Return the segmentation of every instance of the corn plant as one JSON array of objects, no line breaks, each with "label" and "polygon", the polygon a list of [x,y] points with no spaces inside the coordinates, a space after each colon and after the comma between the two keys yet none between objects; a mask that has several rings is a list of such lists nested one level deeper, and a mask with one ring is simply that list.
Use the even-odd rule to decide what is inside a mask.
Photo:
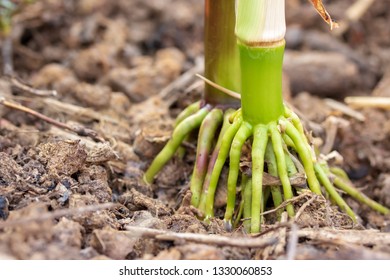
[{"label": "corn plant", "polygon": [[[171,139],[149,168],[145,175],[146,181],[151,182],[158,171],[173,155],[186,135],[192,130],[200,126],[197,156],[193,175],[191,180],[192,204],[200,210],[206,220],[214,216],[214,203],[216,190],[222,169],[229,157],[229,170],[227,186],[227,201],[224,219],[227,228],[232,228],[234,213],[242,213],[247,231],[255,234],[261,230],[262,214],[269,195],[275,207],[294,197],[297,192],[290,183],[290,178],[300,171],[305,174],[307,185],[310,191],[318,195],[324,195],[337,205],[356,222],[355,214],[339,193],[339,189],[381,213],[388,214],[390,210],[367,197],[351,185],[345,173],[338,169],[329,167],[316,153],[298,116],[283,102],[282,91],[282,71],[286,29],[285,18],[285,0],[237,0],[234,7],[234,1],[210,1],[218,4],[215,8],[218,13],[229,5],[229,17],[216,23],[236,36],[234,41],[230,36],[213,38],[218,43],[205,42],[206,62],[206,76],[222,86],[231,87],[226,91],[240,89],[241,108],[237,110],[225,110],[224,115],[218,104],[231,106],[230,97],[206,89],[205,100],[184,110],[183,116],[179,116],[178,124]],[[251,142],[251,176],[240,173],[240,164],[242,148],[247,142]],[[338,25],[331,19],[320,1],[311,0],[317,11],[332,28]],[[267,188],[263,186],[263,176],[265,171],[279,178],[282,186],[277,185]],[[213,64],[207,60],[213,58],[212,51],[226,61]],[[238,183],[241,175],[241,203],[237,207]],[[294,207],[289,203],[285,208],[290,217],[294,217]],[[212,153],[210,153],[214,137],[219,131],[219,136]],[[226,56],[228,52],[234,54],[238,51],[238,63],[234,60],[236,55]],[[232,20],[236,21],[234,31],[229,29]],[[206,23],[206,40],[213,40],[207,37],[210,26]],[[206,19],[212,12],[206,4]],[[235,9],[235,19],[231,11]],[[217,50],[210,50],[214,45]],[[226,42],[220,43],[221,38]]]}]

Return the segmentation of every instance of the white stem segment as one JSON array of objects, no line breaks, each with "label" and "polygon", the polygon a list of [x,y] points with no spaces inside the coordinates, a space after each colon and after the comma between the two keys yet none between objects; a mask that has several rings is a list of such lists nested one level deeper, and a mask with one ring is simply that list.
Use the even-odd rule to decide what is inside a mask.
[{"label": "white stem segment", "polygon": [[235,30],[238,40],[247,45],[252,46],[257,46],[266,45],[283,40],[286,32],[285,13],[285,0],[236,0],[236,30]]}]

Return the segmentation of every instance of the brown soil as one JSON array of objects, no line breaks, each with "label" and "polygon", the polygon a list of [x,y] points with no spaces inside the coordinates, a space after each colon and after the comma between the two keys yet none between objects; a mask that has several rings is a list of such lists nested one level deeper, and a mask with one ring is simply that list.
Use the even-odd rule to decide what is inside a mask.
[{"label": "brown soil", "polygon": [[[219,190],[217,217],[207,225],[196,218],[196,210],[189,205],[188,186],[193,163],[195,142],[186,143],[186,155],[169,162],[150,187],[142,181],[143,172],[169,138],[175,116],[187,105],[200,98],[204,87],[192,73],[202,73],[203,0],[158,0],[41,0],[27,7],[14,17],[13,41],[15,73],[19,80],[0,78],[0,96],[4,106],[0,106],[0,259],[342,259],[390,259],[390,217],[381,215],[347,198],[359,218],[359,225],[353,225],[344,214],[321,198],[306,193],[295,200],[295,206],[300,215],[295,222],[273,223],[272,213],[267,216],[263,234],[249,238],[240,228],[233,232],[226,232],[219,216],[223,212],[224,192]],[[322,143],[320,147],[325,154],[335,149],[344,159],[339,164],[346,170],[356,186],[369,196],[390,208],[390,111],[365,108],[358,111],[365,117],[365,122],[334,106],[326,97],[342,101],[345,96],[369,95],[390,97],[390,25],[390,0],[376,1],[358,21],[350,23],[344,33],[338,36],[330,32],[307,1],[287,1],[288,43],[285,65],[286,95],[300,112],[307,126]],[[353,0],[329,1],[327,6],[334,18],[342,20]],[[20,104],[42,115],[29,114],[16,108],[14,104]],[[57,96],[41,96],[50,92],[41,90],[57,90]]]}]

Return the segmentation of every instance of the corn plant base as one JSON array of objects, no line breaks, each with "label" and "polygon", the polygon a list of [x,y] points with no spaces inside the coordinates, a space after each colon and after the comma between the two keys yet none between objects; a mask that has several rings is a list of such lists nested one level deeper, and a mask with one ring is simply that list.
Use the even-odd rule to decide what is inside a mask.
[{"label": "corn plant base", "polygon": [[[236,207],[237,185],[239,174],[239,166],[242,147],[247,140],[252,139],[252,178],[242,177],[242,202],[238,211],[238,218],[243,214],[247,230],[252,233],[258,233],[261,228],[261,220],[265,199],[263,184],[263,175],[265,164],[270,171],[273,165],[274,173],[280,179],[282,186],[272,186],[270,190],[275,208],[284,201],[293,198],[294,194],[289,178],[297,172],[297,166],[302,166],[307,179],[307,184],[312,192],[319,195],[325,194],[356,222],[356,216],[337,190],[342,190],[352,197],[381,213],[388,214],[390,210],[370,199],[355,188],[338,172],[333,173],[326,163],[319,163],[310,146],[299,118],[287,108],[285,108],[285,115],[279,118],[278,122],[271,122],[266,125],[261,124],[254,126],[243,120],[240,113],[235,114],[234,120],[226,131],[219,136],[223,139],[218,149],[218,155],[212,170],[208,171],[201,198],[199,209],[204,212],[204,216],[206,220],[214,215],[214,198],[220,173],[229,155],[229,171],[227,187],[227,202],[224,220],[227,229],[231,229],[233,224],[233,216]],[[290,218],[295,215],[292,204],[285,206]],[[299,157],[299,164],[294,163],[294,153]]]},{"label": "corn plant base", "polygon": [[[244,218],[247,231],[255,234],[261,230],[261,219],[264,206],[267,199],[263,185],[263,174],[266,166],[270,174],[279,177],[282,186],[271,186],[269,191],[275,207],[294,197],[294,192],[290,182],[290,177],[296,174],[299,170],[305,174],[309,190],[318,195],[324,195],[337,205],[356,222],[356,215],[337,191],[340,190],[377,211],[384,214],[389,214],[390,210],[369,198],[351,185],[343,171],[333,168],[329,168],[326,162],[319,162],[309,143],[300,120],[289,108],[285,106],[285,114],[276,121],[266,125],[262,124],[254,126],[244,121],[240,110],[235,111],[231,109],[223,111],[209,105],[203,106],[198,102],[189,106],[178,116],[172,138],[154,160],[144,176],[144,180],[148,183],[152,182],[154,177],[174,155],[179,149],[181,144],[191,131],[199,128],[198,141],[196,159],[190,186],[192,197],[191,203],[203,213],[202,218],[206,220],[214,216],[214,199],[220,175],[229,156],[229,171],[227,187],[227,201],[224,220],[227,229],[231,229],[237,222],[233,223],[233,213],[238,212],[237,219]],[[240,161],[242,148],[247,140],[252,140],[252,174],[250,178],[242,174],[242,202],[236,211],[237,184],[240,173]],[[286,210],[290,217],[295,217],[294,209],[292,204],[287,204]],[[215,136],[219,130],[219,135],[216,143],[213,148]]]}]

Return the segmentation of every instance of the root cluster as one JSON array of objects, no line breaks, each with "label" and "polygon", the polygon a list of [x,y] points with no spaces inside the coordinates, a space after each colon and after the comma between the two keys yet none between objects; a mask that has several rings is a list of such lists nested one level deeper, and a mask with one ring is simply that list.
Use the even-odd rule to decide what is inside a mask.
[{"label": "root cluster", "polygon": [[[187,107],[177,119],[175,128],[171,139],[157,156],[145,174],[145,181],[151,183],[155,175],[174,155],[183,141],[193,129],[199,128],[196,159],[191,181],[192,205],[196,207],[203,213],[202,218],[206,220],[214,216],[214,200],[219,179],[224,166],[229,156],[229,172],[227,186],[227,200],[224,221],[226,226],[229,230],[243,218],[245,227],[248,232],[255,233],[261,231],[262,217],[268,198],[272,198],[273,205],[277,207],[285,201],[291,200],[303,186],[293,187],[290,178],[299,173],[305,174],[307,186],[314,194],[323,195],[336,204],[356,222],[356,217],[354,213],[339,193],[339,189],[383,214],[390,213],[388,209],[372,200],[351,185],[346,175],[339,169],[328,167],[327,163],[319,160],[309,142],[301,122],[297,115],[286,106],[284,115],[276,121],[265,124],[253,125],[244,120],[241,110],[236,110],[229,109],[225,111],[208,105],[203,106],[198,102]],[[240,173],[241,150],[247,141],[251,141],[251,161],[252,171],[250,176]],[[263,186],[264,171],[280,179],[281,185]],[[295,212],[292,204],[287,204],[285,209],[290,217],[295,217]],[[241,187],[238,187],[238,182],[241,174]],[[241,202],[237,203],[237,197],[241,197]],[[280,208],[278,216],[285,210]]]}]

